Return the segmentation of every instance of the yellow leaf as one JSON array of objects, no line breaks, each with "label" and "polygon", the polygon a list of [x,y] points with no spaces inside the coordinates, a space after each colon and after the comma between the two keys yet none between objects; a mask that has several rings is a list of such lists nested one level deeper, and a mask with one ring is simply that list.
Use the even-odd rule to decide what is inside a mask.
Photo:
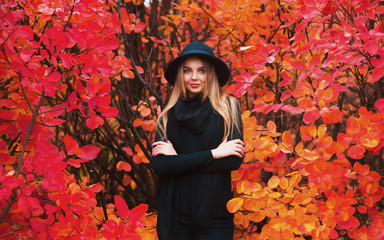
[{"label": "yellow leaf", "polygon": [[280,180],[279,186],[283,189],[287,189],[289,182],[287,178],[286,177],[282,177]]},{"label": "yellow leaf", "polygon": [[278,192],[274,192],[270,194],[269,193],[269,197],[273,198],[277,198],[281,197],[281,194]]},{"label": "yellow leaf", "polygon": [[280,180],[278,176],[275,175],[271,177],[268,182],[268,187],[270,187],[272,189],[278,186],[280,182]]}]

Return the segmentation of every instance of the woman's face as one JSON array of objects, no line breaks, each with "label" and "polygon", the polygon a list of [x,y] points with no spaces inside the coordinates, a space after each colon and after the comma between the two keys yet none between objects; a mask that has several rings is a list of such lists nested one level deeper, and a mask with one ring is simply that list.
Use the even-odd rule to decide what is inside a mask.
[{"label": "woman's face", "polygon": [[207,80],[206,68],[203,62],[200,58],[196,57],[190,57],[185,60],[183,70],[183,74],[184,84],[190,98],[196,96],[202,92],[205,87]]}]

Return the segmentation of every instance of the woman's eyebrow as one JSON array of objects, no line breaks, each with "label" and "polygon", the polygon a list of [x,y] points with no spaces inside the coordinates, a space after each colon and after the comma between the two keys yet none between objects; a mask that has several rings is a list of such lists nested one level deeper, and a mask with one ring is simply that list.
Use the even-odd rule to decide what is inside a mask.
[{"label": "woman's eyebrow", "polygon": [[[205,69],[205,66],[200,66],[202,67],[198,67],[198,69]],[[187,68],[191,69],[192,68],[188,66],[184,66],[183,68]]]}]

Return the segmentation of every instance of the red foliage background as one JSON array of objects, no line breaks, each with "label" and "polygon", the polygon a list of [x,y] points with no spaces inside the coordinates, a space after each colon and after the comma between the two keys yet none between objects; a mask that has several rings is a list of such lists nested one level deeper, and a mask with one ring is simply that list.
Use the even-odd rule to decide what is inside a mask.
[{"label": "red foliage background", "polygon": [[229,211],[235,213],[236,239],[384,239],[384,193],[382,176],[384,167],[384,52],[383,48],[384,26],[384,1],[378,0],[287,0],[283,1],[269,0],[188,0],[67,1],[24,0],[2,2],[0,19],[0,75],[1,79],[0,102],[0,238],[63,239],[71,238],[101,239],[155,239],[155,214],[150,204],[156,179],[150,165],[150,154],[156,120],[170,91],[162,76],[164,67],[189,41],[205,41],[231,66],[233,78],[225,89],[238,98],[243,108],[244,131],[247,153],[241,168],[233,173],[234,198],[227,205]]}]

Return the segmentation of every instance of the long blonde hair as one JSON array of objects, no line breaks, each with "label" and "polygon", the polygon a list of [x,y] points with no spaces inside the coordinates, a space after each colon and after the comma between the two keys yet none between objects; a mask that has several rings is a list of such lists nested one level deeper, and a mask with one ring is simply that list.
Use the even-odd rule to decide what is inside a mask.
[{"label": "long blonde hair", "polygon": [[[219,114],[224,119],[224,135],[223,139],[228,138],[235,128],[240,132],[240,127],[241,119],[239,119],[239,110],[237,100],[233,97],[229,95],[220,87],[214,67],[210,62],[202,58],[198,58],[202,60],[206,68],[207,82],[202,92],[202,103],[208,97],[215,112]],[[178,67],[175,84],[174,85],[168,102],[160,115],[156,125],[156,130],[161,135],[161,140],[166,141],[167,139],[167,129],[168,115],[171,108],[176,104],[180,97],[187,98],[187,93],[184,82],[183,76],[184,60]]]}]

